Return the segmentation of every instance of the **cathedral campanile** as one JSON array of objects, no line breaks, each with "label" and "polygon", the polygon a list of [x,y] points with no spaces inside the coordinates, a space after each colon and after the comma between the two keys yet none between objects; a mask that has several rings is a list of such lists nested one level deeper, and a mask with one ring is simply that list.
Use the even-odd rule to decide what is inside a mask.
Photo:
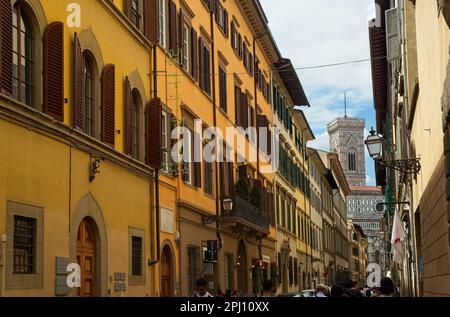
[{"label": "cathedral campanile", "polygon": [[345,117],[343,118],[339,118],[328,124],[327,130],[330,138],[330,152],[337,153],[348,182],[350,186],[366,186],[365,155],[365,149],[364,136],[365,120]]}]

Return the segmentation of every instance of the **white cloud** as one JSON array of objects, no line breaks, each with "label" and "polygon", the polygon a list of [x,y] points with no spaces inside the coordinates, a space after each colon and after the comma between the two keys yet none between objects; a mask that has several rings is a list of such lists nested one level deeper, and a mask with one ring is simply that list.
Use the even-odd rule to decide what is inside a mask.
[{"label": "white cloud", "polygon": [[308,146],[313,148],[325,151],[329,151],[329,136],[327,132],[324,132],[323,134],[317,135],[315,140],[308,143]]},{"label": "white cloud", "polygon": [[[285,0],[281,1],[267,0],[260,0],[269,20],[269,25],[279,48],[283,56],[291,59],[295,67],[306,67],[352,61],[370,58],[370,49],[368,31],[368,23],[375,15],[374,0],[347,0],[343,1],[327,0]],[[347,91],[347,116],[365,118],[368,123],[374,121],[374,111],[373,107],[371,66],[370,62],[362,62],[353,64],[304,70],[299,70],[298,74],[310,102],[312,108],[302,108],[316,136],[316,140],[309,145],[324,150],[329,150],[329,140],[326,130],[327,124],[336,118],[344,116],[344,92]],[[366,171],[368,175],[368,184],[373,185],[375,177],[374,172],[374,164],[366,150]],[[365,137],[369,134],[366,128]]]},{"label": "white cloud", "polygon": [[[269,25],[272,31],[283,56],[291,59],[296,67],[302,67],[336,63],[370,58],[368,35],[368,15],[372,16],[374,8],[373,0],[348,0],[344,1],[322,0],[286,0],[280,1],[260,0],[269,19]],[[348,91],[348,116],[354,116],[361,113],[368,104],[372,104],[372,92],[370,62],[353,64],[327,68],[319,68],[299,71],[299,76],[312,106],[310,109],[306,109],[305,113],[313,129],[323,131],[327,124],[338,116],[344,116],[344,91]]]}]

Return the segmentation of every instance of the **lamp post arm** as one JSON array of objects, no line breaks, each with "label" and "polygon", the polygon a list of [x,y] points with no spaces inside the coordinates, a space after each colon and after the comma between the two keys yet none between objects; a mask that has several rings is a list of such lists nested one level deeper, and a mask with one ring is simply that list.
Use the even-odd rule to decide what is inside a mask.
[{"label": "lamp post arm", "polygon": [[376,162],[388,168],[396,170],[402,173],[409,174],[414,174],[419,173],[421,169],[420,158],[413,158],[413,159],[391,160],[387,161],[377,160]]}]

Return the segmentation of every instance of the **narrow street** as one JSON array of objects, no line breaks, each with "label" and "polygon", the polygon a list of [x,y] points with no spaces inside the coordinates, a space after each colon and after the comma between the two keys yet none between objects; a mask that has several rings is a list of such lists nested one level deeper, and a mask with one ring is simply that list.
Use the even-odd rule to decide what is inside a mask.
[{"label": "narrow street", "polygon": [[[0,0],[0,298],[84,297],[151,298],[284,298],[351,297],[355,298],[384,297],[450,297],[450,0],[115,0]],[[192,301],[181,303],[179,311],[211,315],[225,307]],[[268,303],[238,303],[231,312],[274,312]]]}]

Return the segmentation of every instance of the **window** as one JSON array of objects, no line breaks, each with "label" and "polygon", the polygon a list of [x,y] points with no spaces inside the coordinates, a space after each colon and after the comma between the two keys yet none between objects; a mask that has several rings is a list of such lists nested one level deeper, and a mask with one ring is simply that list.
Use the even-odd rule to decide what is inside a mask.
[{"label": "window", "polygon": [[289,257],[288,269],[289,277],[289,283],[291,286],[294,282],[293,275],[293,258],[291,257]]},{"label": "window", "polygon": [[200,272],[199,271],[199,265],[200,251],[199,247],[195,246],[188,246],[187,251],[187,255],[188,259],[187,260],[188,282],[188,289],[192,291],[195,287],[195,283],[197,279]]},{"label": "window", "polygon": [[220,64],[219,67],[219,83],[220,103],[220,109],[221,109],[225,112],[227,112],[227,85],[226,80],[227,82],[227,77],[225,69]]},{"label": "window", "polygon": [[350,152],[348,155],[348,167],[349,171],[356,171],[356,156],[355,152]]},{"label": "window", "polygon": [[226,257],[225,266],[225,290],[233,290],[234,288],[234,258],[233,254],[226,254],[225,257]]},{"label": "window", "polygon": [[285,194],[283,191],[281,194],[281,224],[283,228],[286,228],[286,221],[285,204]]},{"label": "window", "polygon": [[133,228],[129,227],[128,232],[128,250],[129,264],[128,282],[130,286],[145,285],[145,251],[144,244],[145,230]]},{"label": "window", "polygon": [[[210,160],[205,158],[203,162],[204,174],[203,172],[204,178],[204,192],[210,195],[213,195],[213,169],[212,156]],[[210,162],[207,161],[212,161]]]},{"label": "window", "polygon": [[193,147],[193,132],[189,129],[185,129],[186,133],[187,134],[182,137],[184,138],[182,147],[183,149],[183,169],[184,181],[189,184],[193,185]]},{"label": "window", "polygon": [[216,16],[216,20],[219,26],[222,31],[224,30],[224,9],[222,5],[220,4],[218,4],[217,14]]},{"label": "window", "polygon": [[94,76],[92,64],[92,59],[88,51],[83,52],[84,58],[84,105],[83,103],[84,109],[84,127],[83,125],[84,130],[83,132],[93,137],[94,131]]},{"label": "window", "polygon": [[158,5],[159,11],[159,24],[158,22],[159,28],[159,43],[162,47],[166,48],[166,0],[159,0],[159,7]]},{"label": "window", "polygon": [[277,187],[276,200],[276,213],[277,219],[277,223],[279,226],[281,221],[280,218],[280,191],[279,187]]},{"label": "window", "polygon": [[5,262],[4,275],[5,284],[6,289],[30,289],[43,287],[43,252],[44,230],[44,208],[8,201],[6,207],[6,231],[7,239],[5,247],[5,253],[2,258],[11,259]]},{"label": "window", "polygon": [[292,231],[292,224],[291,211],[290,198],[287,198],[286,204],[287,208],[287,229],[290,231]]},{"label": "window", "polygon": [[200,51],[199,53],[201,57],[200,72],[200,85],[203,90],[208,94],[211,95],[211,81],[210,50],[209,48],[201,38],[200,43]]},{"label": "window", "polygon": [[191,63],[191,30],[189,26],[185,23],[183,23],[183,67],[186,71],[186,72],[190,73]]},{"label": "window", "polygon": [[135,276],[142,276],[142,238],[133,236],[132,239],[132,275]]},{"label": "window", "polygon": [[13,241],[14,255],[13,274],[36,274],[36,219],[19,216],[14,216],[14,239]]},{"label": "window", "polygon": [[13,50],[12,54],[13,60],[12,96],[15,99],[29,106],[33,106],[34,80],[33,75],[34,61],[33,50],[34,52],[33,43],[34,39],[30,23],[20,5],[13,7]]},{"label": "window", "polygon": [[137,0],[131,0],[131,20],[134,25],[139,28],[140,26],[140,21],[141,17],[139,11],[139,1]]},{"label": "window", "polygon": [[170,124],[168,118],[168,114],[164,111],[162,111],[162,127],[161,131],[162,135],[162,168],[165,173],[169,173],[170,155],[170,146],[169,146],[171,138]]}]

